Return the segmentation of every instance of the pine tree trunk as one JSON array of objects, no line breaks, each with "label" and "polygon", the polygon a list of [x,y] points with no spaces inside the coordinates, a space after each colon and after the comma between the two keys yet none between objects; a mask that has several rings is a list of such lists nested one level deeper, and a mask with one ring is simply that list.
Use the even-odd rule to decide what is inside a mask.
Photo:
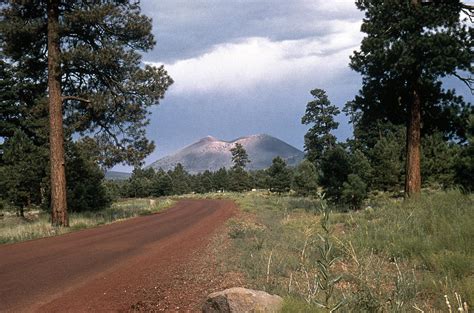
[{"label": "pine tree trunk", "polygon": [[413,88],[412,95],[409,105],[409,118],[407,127],[406,158],[405,190],[405,197],[411,197],[419,194],[421,190],[421,171],[420,167],[421,153],[421,100],[417,88]]},{"label": "pine tree trunk", "polygon": [[47,14],[48,26],[48,78],[49,100],[50,138],[51,187],[52,224],[56,226],[69,226],[67,211],[66,190],[66,183],[64,149],[63,119],[62,110],[61,88],[60,81],[61,77],[60,60],[59,16],[59,0],[48,0]]}]

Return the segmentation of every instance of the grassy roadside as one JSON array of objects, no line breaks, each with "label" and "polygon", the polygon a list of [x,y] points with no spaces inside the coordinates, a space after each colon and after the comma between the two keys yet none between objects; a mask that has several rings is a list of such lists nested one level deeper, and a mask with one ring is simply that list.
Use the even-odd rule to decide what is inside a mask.
[{"label": "grassy roadside", "polygon": [[[242,210],[242,215],[229,221],[229,234],[232,244],[227,261],[229,270],[243,272],[251,287],[285,296],[284,312],[304,312],[329,311],[321,306],[332,308],[342,302],[341,311],[368,312],[406,312],[421,311],[428,312],[449,311],[445,296],[447,296],[454,311],[458,311],[459,306],[455,293],[462,298],[461,305],[474,304],[474,195],[464,195],[458,191],[426,193],[417,201],[404,201],[381,197],[374,199],[366,209],[349,213],[331,212],[326,225],[321,218],[320,201],[286,196],[280,196],[262,193],[211,195],[211,198],[229,197],[237,202]],[[323,231],[328,226],[328,232]]]},{"label": "grassy roadside", "polygon": [[28,214],[26,219],[20,218],[9,212],[4,212],[4,216],[0,221],[0,244],[11,243],[57,235],[110,223],[138,216],[151,214],[159,212],[173,205],[175,201],[166,198],[162,199],[130,199],[117,201],[109,208],[104,210],[76,213],[70,213],[70,228],[59,228],[51,226],[50,217],[49,213],[41,211],[31,212]]}]

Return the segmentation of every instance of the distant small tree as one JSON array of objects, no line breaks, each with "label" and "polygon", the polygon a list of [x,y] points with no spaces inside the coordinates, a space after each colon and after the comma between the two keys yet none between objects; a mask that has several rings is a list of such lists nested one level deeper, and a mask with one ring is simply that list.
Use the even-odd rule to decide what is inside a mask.
[{"label": "distant small tree", "polygon": [[207,170],[203,172],[200,178],[201,183],[200,183],[202,191],[203,192],[205,193],[214,191],[215,189],[212,173],[208,170]]},{"label": "distant small tree", "polygon": [[157,197],[171,195],[173,190],[173,184],[172,179],[169,174],[164,171],[163,169],[159,169],[154,176],[152,183],[151,190],[151,195]]},{"label": "distant small tree", "polygon": [[367,156],[360,150],[357,149],[351,152],[350,158],[351,168],[351,173],[356,175],[369,187],[372,183],[373,178],[374,174],[374,171]]},{"label": "distant small tree", "polygon": [[268,174],[270,178],[270,190],[274,192],[280,193],[289,191],[291,186],[291,173],[288,168],[286,162],[280,157],[278,156],[273,159],[272,164],[268,169]]},{"label": "distant small tree", "polygon": [[251,178],[248,172],[247,172],[241,167],[236,167],[229,170],[228,175],[229,180],[228,181],[228,186],[229,190],[237,192],[242,192],[250,189],[251,187]]},{"label": "distant small tree", "polygon": [[358,209],[362,206],[363,201],[367,196],[367,185],[358,175],[354,174],[349,174],[346,181],[343,183],[341,197],[341,202],[348,205],[350,209]]},{"label": "distant small tree", "polygon": [[305,125],[312,125],[312,126],[305,135],[305,149],[307,159],[315,164],[319,163],[324,153],[336,145],[336,137],[330,132],[333,130],[338,128],[339,123],[334,120],[334,117],[338,115],[340,112],[338,108],[330,103],[325,91],[321,89],[315,89],[310,92],[315,99],[307,103],[305,115],[302,118],[301,122]]},{"label": "distant small tree", "polygon": [[184,168],[181,163],[178,163],[174,169],[174,170],[169,172],[170,177],[172,178],[173,194],[177,194],[177,195],[189,193],[191,191],[190,180],[189,175]]},{"label": "distant small tree", "polygon": [[129,180],[129,184],[127,185],[128,189],[128,193],[130,197],[147,197],[151,195],[152,185],[153,185],[153,181],[155,174],[153,168],[145,169],[138,167],[133,170],[133,171],[131,176]]},{"label": "distant small tree", "polygon": [[247,164],[251,162],[246,151],[243,146],[239,143],[236,143],[234,147],[230,149],[232,156],[233,167],[234,169],[238,168],[245,169],[247,165]]},{"label": "distant small tree", "polygon": [[252,172],[252,176],[253,184],[254,188],[259,189],[270,189],[270,178],[267,170],[263,169],[259,170],[257,170]]},{"label": "distant small tree", "polygon": [[404,139],[403,129],[400,132],[388,134],[379,139],[371,151],[372,165],[375,173],[373,183],[374,188],[378,190],[389,191],[395,191],[401,188],[403,182],[404,170],[404,163],[403,158],[405,146],[403,141]]},{"label": "distant small tree", "polygon": [[299,195],[303,196],[307,196],[316,194],[318,183],[317,185],[318,176],[316,168],[313,163],[306,159],[297,166],[294,175],[293,188]]},{"label": "distant small tree", "polygon": [[219,190],[223,191],[228,189],[229,183],[228,171],[223,167],[213,174],[213,178],[216,189]]},{"label": "distant small tree", "polygon": [[342,194],[343,183],[347,181],[348,176],[351,172],[350,155],[341,145],[337,145],[332,149],[326,151],[321,162],[321,171],[322,175],[320,179],[320,182],[328,198],[332,201],[336,203],[340,202]]}]

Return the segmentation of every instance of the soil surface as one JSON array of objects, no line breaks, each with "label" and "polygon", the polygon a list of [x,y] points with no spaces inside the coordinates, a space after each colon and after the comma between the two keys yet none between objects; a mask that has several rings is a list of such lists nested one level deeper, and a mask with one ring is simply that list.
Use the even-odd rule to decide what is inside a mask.
[{"label": "soil surface", "polygon": [[226,288],[238,283],[239,277],[231,277],[218,271],[215,258],[211,252],[211,239],[228,218],[237,212],[234,202],[225,200],[184,200],[162,213],[140,217],[92,229],[75,232],[60,236],[0,246],[0,312],[66,312],[189,311],[198,311],[205,295],[219,288]]}]

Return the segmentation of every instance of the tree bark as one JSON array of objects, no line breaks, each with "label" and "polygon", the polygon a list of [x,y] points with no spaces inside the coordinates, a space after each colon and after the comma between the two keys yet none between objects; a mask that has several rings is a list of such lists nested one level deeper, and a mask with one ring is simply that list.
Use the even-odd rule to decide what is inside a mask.
[{"label": "tree bark", "polygon": [[405,197],[412,197],[418,195],[421,191],[421,171],[420,167],[421,155],[421,101],[418,89],[415,87],[412,91],[408,111],[409,115],[407,128],[406,149],[406,163],[405,186]]},{"label": "tree bark", "polygon": [[48,0],[47,14],[48,28],[48,89],[49,93],[50,149],[51,177],[51,188],[52,224],[55,226],[69,226],[69,222],[67,212],[66,187],[65,162],[64,151],[64,140],[63,121],[61,87],[60,81],[61,77],[60,60],[59,14],[59,0]]}]

